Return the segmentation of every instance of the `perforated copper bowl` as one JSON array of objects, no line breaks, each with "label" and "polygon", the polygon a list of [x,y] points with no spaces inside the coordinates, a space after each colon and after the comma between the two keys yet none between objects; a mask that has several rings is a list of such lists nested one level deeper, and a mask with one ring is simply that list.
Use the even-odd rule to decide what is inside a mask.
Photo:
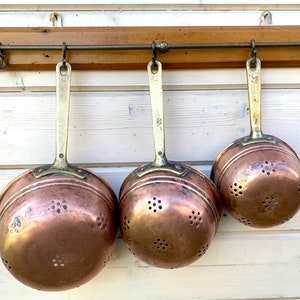
[{"label": "perforated copper bowl", "polygon": [[62,63],[58,63],[57,68],[57,151],[54,164],[49,166],[43,166],[23,174],[10,183],[2,193],[0,197],[0,253],[3,263],[13,276],[23,283],[33,288],[44,290],[58,291],[76,287],[85,283],[97,274],[107,263],[111,255],[117,234],[117,209],[118,205],[116,196],[108,183],[95,174],[88,170],[69,165],[66,158],[71,66],[66,64],[67,69],[62,69]]},{"label": "perforated copper bowl", "polygon": [[152,61],[148,65],[148,72],[152,109],[155,151],[155,161],[138,168],[128,175],[120,188],[120,230],[122,238],[131,252],[144,262],[161,268],[179,268],[194,262],[206,252],[217,230],[221,214],[221,204],[218,192],[212,181],[202,173],[184,164],[174,162],[170,162],[166,159],[164,147],[163,97],[162,93],[161,64],[157,61],[158,69],[155,73],[152,69]]},{"label": "perforated copper bowl", "polygon": [[248,82],[250,123],[251,131],[250,135],[237,140],[232,143],[221,152],[216,159],[212,167],[211,178],[214,182],[219,190],[221,198],[226,209],[230,214],[243,224],[255,227],[269,227],[282,224],[292,218],[298,211],[300,207],[300,163],[297,155],[291,146],[274,136],[263,134],[261,130],[260,102],[261,94],[261,88],[260,77],[261,63],[258,58],[254,67],[252,66],[252,59],[249,59],[246,64]]},{"label": "perforated copper bowl", "polygon": [[107,263],[112,253],[117,231],[116,209],[117,205],[114,194],[105,181],[101,180],[98,176],[84,169],[79,169],[87,176],[83,179],[62,175],[52,175],[43,177],[39,179],[35,178],[32,171],[27,172],[14,180],[10,184],[1,196],[0,209],[0,252],[3,263],[13,276],[23,283],[31,287],[42,290],[63,290],[76,287],[83,284],[95,276]]}]

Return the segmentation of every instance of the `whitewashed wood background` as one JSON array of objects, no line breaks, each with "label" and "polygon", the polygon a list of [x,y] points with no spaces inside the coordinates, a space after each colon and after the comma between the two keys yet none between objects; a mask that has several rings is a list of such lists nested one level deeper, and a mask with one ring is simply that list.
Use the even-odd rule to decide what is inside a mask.
[{"label": "whitewashed wood background", "polygon": [[[167,270],[151,267],[139,261],[127,250],[122,241],[118,240],[112,259],[103,271],[95,278],[83,286],[74,290],[53,293],[36,291],[21,284],[12,277],[4,266],[0,264],[0,299],[46,300],[151,299],[175,300],[189,299],[300,299],[300,212],[286,224],[269,229],[254,229],[240,224],[224,213],[217,235],[206,255],[190,266],[176,270]],[[139,164],[153,160],[153,145],[150,103],[146,71],[73,71],[68,156],[70,162],[86,166],[103,176],[112,186],[117,194],[124,178]],[[0,26],[121,26],[258,25],[261,12],[266,9],[272,11],[274,25],[299,25],[300,9],[299,1],[221,1],[182,1],[125,1],[53,1],[49,4],[39,1],[0,1]],[[249,133],[249,123],[245,69],[204,70],[163,71],[167,155],[169,159],[187,162],[209,175],[211,164],[220,150],[233,140]],[[14,177],[30,167],[53,162],[55,146],[55,72],[1,70],[0,75],[0,189],[4,188]],[[285,140],[300,154],[300,68],[262,69],[263,128],[265,133],[273,134]],[[56,10],[62,17],[62,22],[50,22],[49,15]],[[163,63],[163,54],[159,54]]]}]

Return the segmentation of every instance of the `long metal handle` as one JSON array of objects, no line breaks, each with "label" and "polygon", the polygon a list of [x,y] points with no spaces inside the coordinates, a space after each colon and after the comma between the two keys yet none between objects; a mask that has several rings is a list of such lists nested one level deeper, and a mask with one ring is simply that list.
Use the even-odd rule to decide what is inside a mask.
[{"label": "long metal handle", "polygon": [[153,166],[158,167],[166,166],[168,163],[165,153],[165,146],[164,127],[163,104],[162,78],[162,66],[160,62],[156,60],[157,69],[156,67],[154,71],[153,61],[149,62],[147,67],[149,84],[151,101],[152,115],[154,138],[155,160],[153,163]]},{"label": "long metal handle", "polygon": [[56,93],[57,109],[56,132],[56,154],[55,159],[53,164],[35,169],[33,174],[37,178],[47,175],[56,174],[62,174],[71,175],[75,176],[79,178],[83,178],[87,175],[82,170],[75,167],[69,165],[67,161],[67,153],[68,131],[69,118],[70,96],[71,74],[71,65],[66,62],[61,62],[56,65],[56,76],[57,86]]},{"label": "long metal handle", "polygon": [[263,135],[261,127],[261,74],[260,76],[261,68],[261,61],[257,58],[254,66],[252,66],[253,62],[253,58],[247,59],[246,66],[247,73],[248,93],[249,106],[250,120],[250,140],[262,139]]},{"label": "long metal handle", "polygon": [[[152,116],[153,125],[154,141],[155,159],[153,163],[147,164],[136,170],[136,174],[139,178],[149,173],[157,171],[165,171],[173,173],[177,175],[184,175],[187,169],[181,164],[168,161],[166,157],[165,150],[165,139],[164,124],[163,101],[162,78],[162,65],[158,60],[153,61],[149,62],[147,67],[149,84],[151,102]],[[153,65],[155,61],[156,66]]]},{"label": "long metal handle", "polygon": [[71,67],[69,63],[65,63],[64,68],[62,62],[57,64],[56,69],[57,91],[56,89],[57,105],[57,116],[56,139],[56,155],[55,160],[53,166],[58,169],[64,169],[68,167],[67,156],[68,127],[69,121],[70,92],[71,76]]}]

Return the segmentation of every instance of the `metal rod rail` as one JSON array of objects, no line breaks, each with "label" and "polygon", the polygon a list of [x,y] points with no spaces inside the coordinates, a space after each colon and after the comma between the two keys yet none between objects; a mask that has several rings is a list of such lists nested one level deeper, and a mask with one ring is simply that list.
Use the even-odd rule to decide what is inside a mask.
[{"label": "metal rod rail", "polygon": [[[162,52],[166,52],[171,49],[180,49],[215,48],[252,48],[252,41],[248,42],[232,43],[191,43],[173,44],[169,44],[165,41],[155,44],[156,49]],[[75,51],[84,50],[145,50],[152,49],[152,44],[117,44],[115,45],[66,45],[66,50],[77,50]],[[61,50],[63,45],[6,45],[0,44],[0,51],[15,50]],[[300,42],[255,42],[255,47],[296,47],[300,46]]]},{"label": "metal rod rail", "polygon": [[[252,41],[248,42],[232,43],[205,43],[185,44],[172,44],[168,45],[169,50],[170,49],[182,49],[189,48],[193,49],[198,48],[252,48]],[[258,47],[285,47],[300,46],[300,42],[255,42],[255,46]]]}]

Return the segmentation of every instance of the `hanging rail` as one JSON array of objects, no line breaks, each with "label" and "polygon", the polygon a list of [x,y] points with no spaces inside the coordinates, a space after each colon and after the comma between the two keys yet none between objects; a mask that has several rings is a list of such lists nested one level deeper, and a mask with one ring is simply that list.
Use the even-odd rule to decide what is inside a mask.
[{"label": "hanging rail", "polygon": [[252,26],[248,27],[222,26],[196,27],[191,26],[181,27],[105,27],[33,28],[2,28],[0,32],[0,56],[7,61],[7,69],[45,69],[52,70],[61,57],[62,42],[66,43],[68,61],[72,64],[73,69],[143,69],[151,58],[152,41],[155,41],[155,49],[167,54],[158,53],[158,59],[162,61],[164,68],[171,68],[244,67],[246,61],[250,54],[251,40],[255,40],[258,54],[264,66],[300,66],[300,26],[275,26]]},{"label": "hanging rail", "polygon": [[[163,53],[167,52],[172,49],[190,49],[213,48],[251,48],[252,46],[251,41],[247,42],[225,43],[190,43],[174,44],[170,44],[166,41],[163,41],[158,44],[155,44],[156,49],[161,51]],[[149,43],[150,44],[126,44],[104,45],[67,45],[67,50],[74,50],[78,51],[85,50],[147,50],[151,50],[153,44]],[[0,50],[4,51],[5,50],[61,50],[63,46],[59,45],[4,45],[0,45]],[[255,42],[256,47],[300,47],[300,42]]]}]

